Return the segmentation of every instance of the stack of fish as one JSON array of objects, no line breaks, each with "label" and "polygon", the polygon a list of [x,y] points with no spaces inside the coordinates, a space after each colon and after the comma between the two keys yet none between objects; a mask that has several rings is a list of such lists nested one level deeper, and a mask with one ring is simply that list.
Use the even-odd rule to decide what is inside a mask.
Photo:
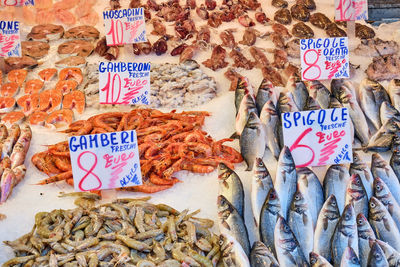
[{"label": "stack of fish", "polygon": [[296,168],[290,150],[284,146],[279,157],[275,180],[272,178],[260,157],[255,160],[251,193],[252,209],[256,226],[259,230],[260,241],[255,242],[251,250],[243,216],[244,198],[243,187],[238,175],[223,164],[219,165],[220,190],[218,200],[220,231],[233,237],[242,245],[244,251],[250,258],[250,266],[397,266],[400,261],[400,186],[398,172],[399,166],[393,159],[389,165],[377,152],[372,155],[371,168],[355,153],[349,169],[343,165],[333,165],[328,168],[322,184],[310,168]]}]

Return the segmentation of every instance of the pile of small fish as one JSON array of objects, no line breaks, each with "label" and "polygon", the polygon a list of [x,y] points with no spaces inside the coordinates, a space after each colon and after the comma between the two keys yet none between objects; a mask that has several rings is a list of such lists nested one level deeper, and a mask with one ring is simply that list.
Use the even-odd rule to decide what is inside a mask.
[{"label": "pile of small fish", "polygon": [[2,266],[130,266],[153,267],[207,266],[235,266],[228,264],[234,262],[233,253],[234,245],[227,239],[211,232],[214,222],[208,219],[194,217],[200,210],[191,213],[186,209],[180,212],[165,204],[152,204],[147,201],[151,198],[125,199],[118,199],[112,202],[95,206],[93,202],[100,197],[96,194],[88,193],[69,193],[61,196],[81,194],[80,203],[87,203],[71,210],[56,209],[50,212],[40,212],[36,214],[33,230],[14,241],[3,241],[16,252],[16,257],[6,262]]},{"label": "pile of small fish", "polygon": [[18,124],[14,124],[8,130],[5,125],[1,124],[0,127],[0,148],[1,152],[0,171],[0,203],[4,203],[11,195],[14,187],[25,177],[26,169],[24,163],[26,155],[29,149],[32,137],[32,133],[30,128],[27,124],[21,128]]}]

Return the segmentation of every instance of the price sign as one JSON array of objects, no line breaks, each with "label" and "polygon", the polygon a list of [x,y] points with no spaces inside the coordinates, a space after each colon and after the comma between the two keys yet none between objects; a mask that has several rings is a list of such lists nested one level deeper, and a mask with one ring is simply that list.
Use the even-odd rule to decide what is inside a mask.
[{"label": "price sign", "polygon": [[21,50],[20,29],[20,22],[16,21],[0,21],[0,57],[20,57],[21,55]]},{"label": "price sign", "polygon": [[79,136],[73,136],[68,138],[75,191],[85,191],[107,189],[141,185],[142,181],[136,131],[130,131],[116,132]]},{"label": "price sign", "polygon": [[147,41],[146,36],[144,10],[143,8],[136,8],[134,9],[128,9],[108,10],[103,12],[103,16],[105,25],[107,46],[122,45],[132,43],[139,43]]},{"label": "price sign", "polygon": [[150,76],[150,63],[118,62],[101,62],[99,65],[99,86],[100,104],[139,104],[139,103],[147,105],[149,104]]},{"label": "price sign", "polygon": [[0,0],[0,6],[17,6],[15,7],[22,6],[30,6],[28,5],[34,6],[34,0]]},{"label": "price sign", "polygon": [[339,38],[329,38],[307,39],[302,39],[300,42],[301,64],[301,72],[302,80],[319,80],[332,79],[349,78],[349,60],[348,37],[341,37]]},{"label": "price sign", "polygon": [[349,122],[350,119],[347,108],[341,108],[339,109],[326,109],[298,112],[286,113],[282,114],[282,125],[284,141],[285,146],[289,147],[291,151],[297,167],[316,166],[322,166],[326,165],[348,163],[352,162],[352,143],[351,132]]},{"label": "price sign", "polygon": [[348,21],[363,20],[367,20],[368,18],[368,1],[366,0],[335,0],[335,17],[336,21]]}]

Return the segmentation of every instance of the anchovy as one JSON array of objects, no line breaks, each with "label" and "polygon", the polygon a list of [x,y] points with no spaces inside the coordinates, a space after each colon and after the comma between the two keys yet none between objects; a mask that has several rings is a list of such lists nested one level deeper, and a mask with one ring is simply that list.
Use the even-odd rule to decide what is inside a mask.
[{"label": "anchovy", "polygon": [[394,118],[390,118],[371,138],[368,144],[367,149],[373,151],[378,151],[382,152],[390,150],[392,146],[393,140],[395,133],[399,131],[400,129],[396,122]]},{"label": "anchovy", "polygon": [[330,95],[331,97],[330,91],[319,81],[315,80],[313,81],[309,81],[305,82],[305,84],[308,90],[310,96],[317,101],[317,102],[322,109],[326,109],[329,107],[330,101]]},{"label": "anchovy", "polygon": [[279,197],[274,188],[271,188],[263,205],[260,216],[259,223],[259,230],[261,241],[276,255],[274,243],[274,231],[277,220],[280,215],[281,217],[281,209]]},{"label": "anchovy", "polygon": [[393,151],[393,152],[389,163],[394,172],[399,180],[400,180],[400,150],[397,150]]},{"label": "anchovy", "polygon": [[297,107],[300,111],[304,110],[307,100],[309,94],[305,84],[304,83],[297,74],[292,74],[289,78],[286,88],[292,95],[293,96],[293,100]]},{"label": "anchovy", "polygon": [[310,258],[310,263],[311,267],[332,267],[328,260],[321,256],[313,252],[311,252],[309,256]]},{"label": "anchovy", "polygon": [[264,78],[261,83],[258,89],[256,97],[256,106],[259,113],[260,114],[263,107],[270,99],[274,106],[276,106],[278,98],[278,95],[276,90],[274,86],[268,79]]},{"label": "anchovy", "polygon": [[361,179],[368,197],[369,200],[373,193],[373,176],[371,171],[369,167],[361,158],[358,153],[354,152],[353,153],[353,161],[350,165],[349,171],[350,175],[357,174]]},{"label": "anchovy", "polygon": [[250,263],[252,267],[279,267],[279,263],[271,252],[262,242],[258,241],[255,241],[253,245],[250,256]]},{"label": "anchovy", "polygon": [[380,111],[380,119],[382,123],[383,126],[389,119],[394,118],[396,122],[400,122],[400,112],[395,108],[387,101],[385,101],[381,104]]},{"label": "anchovy", "polygon": [[332,165],[328,168],[323,182],[324,194],[326,200],[331,194],[335,195],[338,206],[340,213],[342,213],[345,205],[345,200],[347,184],[350,178],[349,173],[347,169],[344,165]]},{"label": "anchovy", "polygon": [[372,245],[370,253],[368,257],[368,266],[381,267],[389,267],[389,264],[387,260],[386,259],[384,252],[377,242],[374,242]]},{"label": "anchovy", "polygon": [[355,212],[355,214],[363,214],[364,216],[368,216],[368,198],[361,179],[357,174],[353,174],[355,175],[352,175],[347,185],[345,205],[350,204],[352,204]]},{"label": "anchovy", "polygon": [[399,205],[391,193],[390,190],[384,182],[378,177],[374,179],[374,195],[386,208],[389,212],[389,213],[392,217],[398,229],[400,229],[400,207]]},{"label": "anchovy", "polygon": [[278,159],[280,151],[278,133],[278,125],[280,125],[280,120],[277,114],[276,108],[271,100],[266,102],[261,111],[260,120],[264,127],[266,140],[265,139],[266,145],[276,159]]},{"label": "anchovy", "polygon": [[367,259],[370,252],[370,240],[374,240],[377,238],[376,237],[367,219],[364,215],[360,214],[358,214],[356,219],[357,219],[358,244],[359,249],[359,253],[361,265],[362,267],[366,267],[368,263]]},{"label": "anchovy", "polygon": [[240,136],[252,112],[258,114],[258,112],[255,103],[254,97],[250,94],[246,94],[242,99],[238,112],[236,116],[235,123],[236,135]]},{"label": "anchovy", "polygon": [[387,243],[377,239],[376,239],[373,241],[379,244],[379,245],[382,249],[388,262],[389,266],[390,267],[396,267],[400,266],[400,253],[398,252],[388,244]]},{"label": "anchovy", "polygon": [[390,97],[394,107],[398,110],[400,111],[400,80],[398,79],[392,79],[390,83],[388,89]]},{"label": "anchovy", "polygon": [[254,99],[254,92],[253,88],[249,82],[249,81],[245,76],[244,78],[243,76],[238,79],[238,83],[235,90],[235,102],[236,114],[238,114],[240,105],[241,105],[242,100],[246,94],[250,94]]},{"label": "anchovy", "polygon": [[361,266],[359,258],[358,258],[356,253],[353,249],[352,247],[347,247],[344,252],[342,258],[341,257],[340,267],[357,267]]}]

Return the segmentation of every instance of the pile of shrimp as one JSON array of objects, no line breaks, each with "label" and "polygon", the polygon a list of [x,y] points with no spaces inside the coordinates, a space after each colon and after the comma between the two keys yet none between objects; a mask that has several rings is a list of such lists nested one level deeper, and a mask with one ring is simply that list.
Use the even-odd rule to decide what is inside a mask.
[{"label": "pile of shrimp", "polygon": [[[215,142],[206,132],[200,130],[208,113],[192,111],[179,113],[174,112],[166,113],[153,109],[135,109],[129,112],[110,112],[94,116],[86,120],[77,121],[71,124],[65,132],[71,135],[84,135],[129,130],[136,130],[139,147],[141,171],[144,185],[138,186],[121,188],[120,190],[153,193],[170,188],[180,180],[172,176],[181,169],[197,173],[209,173],[214,171],[221,162],[232,168],[234,163],[238,163],[243,161],[239,152],[223,143],[233,139],[223,139]],[[35,154],[32,158],[32,163],[41,171],[49,175],[56,174],[55,176],[42,180],[38,184],[42,185],[65,180],[68,184],[73,185],[73,181],[68,142],[66,141],[48,147],[46,151]]]},{"label": "pile of shrimp", "polygon": [[74,25],[78,22],[83,25],[95,26],[99,22],[99,17],[93,8],[96,4],[98,0],[62,0],[58,1],[48,0],[35,0],[35,6],[23,6],[22,8],[22,12],[18,12],[22,7],[16,7],[8,6],[0,9],[0,17],[4,20],[18,20],[28,25],[41,24],[51,24],[57,22],[62,23],[69,26]]}]

